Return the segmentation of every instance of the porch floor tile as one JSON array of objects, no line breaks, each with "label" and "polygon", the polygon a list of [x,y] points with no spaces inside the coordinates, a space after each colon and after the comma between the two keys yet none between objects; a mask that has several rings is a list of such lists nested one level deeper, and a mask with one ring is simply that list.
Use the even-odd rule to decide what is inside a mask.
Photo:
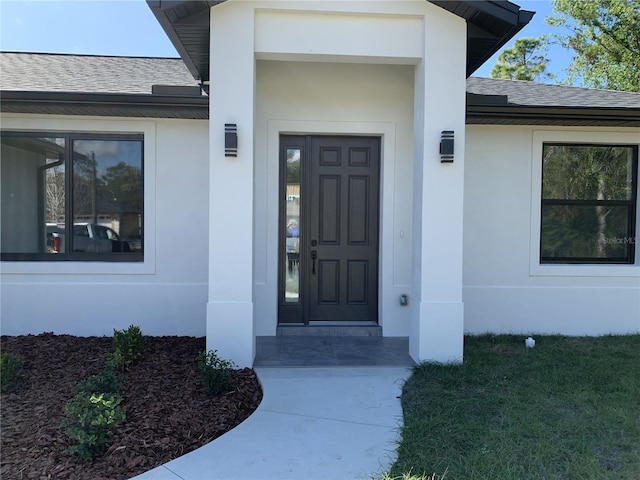
[{"label": "porch floor tile", "polygon": [[254,362],[254,367],[310,367],[333,366],[411,366],[415,364],[408,352],[409,346],[408,337],[336,336],[257,336],[256,341],[256,354]]}]

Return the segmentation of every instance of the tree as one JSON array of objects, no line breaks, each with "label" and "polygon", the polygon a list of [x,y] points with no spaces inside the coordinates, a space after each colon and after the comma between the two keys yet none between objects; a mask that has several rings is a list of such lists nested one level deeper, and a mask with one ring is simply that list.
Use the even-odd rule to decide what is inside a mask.
[{"label": "tree", "polygon": [[549,79],[553,76],[546,72],[546,66],[548,62],[547,55],[547,42],[545,37],[539,37],[537,38],[522,38],[516,40],[513,47],[509,49],[505,49],[498,57],[498,61],[491,71],[490,76],[494,78],[531,81],[543,79]]},{"label": "tree", "polygon": [[547,18],[547,23],[553,26],[567,28],[569,32],[564,35],[558,34],[554,35],[564,47],[575,51],[573,61],[568,70],[570,83],[577,82],[589,87],[640,92],[640,0],[554,0],[554,16]]}]

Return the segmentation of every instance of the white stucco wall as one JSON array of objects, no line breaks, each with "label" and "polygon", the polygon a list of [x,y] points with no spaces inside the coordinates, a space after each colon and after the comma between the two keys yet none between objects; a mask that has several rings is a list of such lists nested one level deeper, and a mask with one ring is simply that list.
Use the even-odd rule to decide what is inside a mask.
[{"label": "white stucco wall", "polygon": [[256,145],[267,145],[267,148],[257,148],[255,156],[255,233],[256,237],[255,278],[256,324],[256,335],[275,335],[277,320],[277,274],[279,133],[365,135],[382,136],[380,264],[380,321],[384,334],[389,336],[408,335],[409,308],[399,306],[399,294],[410,294],[411,272],[413,133],[413,94],[414,66],[331,63],[315,63],[258,61],[257,69]]},{"label": "white stucco wall", "polygon": [[205,324],[208,272],[208,138],[206,121],[131,119],[20,115],[3,115],[2,127],[7,130],[144,133],[145,242],[145,258],[143,263],[76,262],[1,262],[0,267],[0,326],[2,334],[13,335],[51,331],[58,334],[91,335],[111,335],[114,328],[121,329],[133,324],[140,326],[144,334],[205,336]]},{"label": "white stucco wall", "polygon": [[539,241],[541,146],[543,141],[566,142],[640,144],[640,128],[605,128],[490,126],[469,125],[467,129],[465,180],[464,281],[465,331],[471,333],[539,333],[577,335],[625,334],[640,331],[640,249],[636,247],[636,265],[539,265]]},{"label": "white stucco wall", "polygon": [[[141,132],[145,133],[145,262],[141,264],[3,263],[3,332],[18,333],[23,316],[32,331],[48,329],[51,305],[56,309],[58,333],[99,334],[136,323],[148,334],[202,334],[201,319],[206,318],[207,347],[245,367],[252,365],[256,336],[276,333],[277,267],[278,138],[283,133],[379,136],[382,141],[379,318],[385,336],[410,336],[410,351],[415,360],[460,361],[462,354],[462,234],[466,23],[460,18],[426,1],[263,1],[228,1],[211,9],[211,120],[202,122],[14,116],[4,128]],[[438,149],[442,130],[456,131],[455,163],[441,165]],[[238,124],[238,157],[224,157],[224,123]],[[410,306],[400,307],[399,294],[409,294]],[[85,321],[90,306],[95,323]],[[28,304],[34,296],[44,301]],[[116,308],[127,313],[113,315]],[[109,301],[117,307],[104,308]]]},{"label": "white stucco wall", "polygon": [[[409,352],[415,361],[462,362],[463,352],[462,246],[465,150],[466,48],[466,23],[454,15],[441,16],[429,15],[425,17],[424,60],[416,67],[414,123],[414,150],[413,191],[414,219],[411,321],[409,333]],[[454,131],[454,163],[440,163],[439,152],[441,135],[443,130]]]},{"label": "white stucco wall", "polygon": [[[278,138],[281,133],[367,135],[382,137],[382,167],[380,295],[379,318],[385,335],[410,335],[414,359],[459,360],[462,354],[462,246],[450,238],[461,238],[462,213],[466,24],[462,19],[430,3],[410,1],[378,2],[299,1],[226,2],[211,9],[211,121],[210,224],[228,224],[240,240],[210,236],[209,297],[207,308],[207,346],[243,366],[252,364],[255,335],[274,335],[277,324],[277,276]],[[441,166],[438,151],[441,130],[457,131],[457,165]],[[238,124],[238,156],[230,159],[224,157],[223,123]],[[409,308],[399,306],[400,293],[412,296]],[[419,249],[419,265],[414,262],[415,245],[422,245],[424,239],[429,249]],[[227,207],[231,185],[236,190],[233,211]],[[237,266],[222,265],[223,259],[239,258]],[[421,194],[416,196],[414,181],[420,186]],[[446,217],[447,229],[438,223]],[[416,220],[421,226],[416,235]]]},{"label": "white stucco wall", "polygon": [[[207,347],[242,365],[252,365],[255,335],[274,335],[277,323],[277,162],[278,138],[281,133],[370,135],[382,137],[382,176],[379,319],[385,335],[409,335],[411,355],[417,360],[460,361],[462,354],[462,212],[464,148],[466,21],[428,2],[404,1],[367,2],[357,1],[261,1],[226,2],[211,9],[211,46],[210,199],[210,227],[223,223],[236,233],[238,240],[210,235],[210,277],[207,311]],[[456,131],[456,164],[441,165],[438,148],[442,130]],[[223,123],[237,123],[239,143],[238,157],[224,158]],[[227,207],[231,185],[237,190],[233,211]],[[399,308],[399,294],[410,295],[410,307]],[[222,262],[230,257],[239,259],[233,267]]]}]

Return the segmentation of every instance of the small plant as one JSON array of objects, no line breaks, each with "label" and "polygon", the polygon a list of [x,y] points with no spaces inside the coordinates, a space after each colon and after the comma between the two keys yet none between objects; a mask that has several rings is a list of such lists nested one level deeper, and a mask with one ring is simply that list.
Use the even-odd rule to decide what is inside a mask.
[{"label": "small plant", "polygon": [[66,407],[63,423],[67,435],[77,443],[68,448],[68,452],[90,459],[105,449],[113,433],[112,430],[114,426],[126,420],[125,410],[118,405],[124,400],[120,393],[122,386],[122,375],[118,372],[126,369],[140,354],[142,347],[142,337],[139,327],[131,326],[126,330],[114,330],[112,349],[101,372],[79,382],[76,386],[77,395],[69,401]]},{"label": "small plant", "polygon": [[7,393],[13,388],[14,388],[18,381],[21,368],[21,364],[12,354],[3,351],[0,355],[0,393]]},{"label": "small plant", "polygon": [[222,394],[231,391],[235,386],[231,378],[231,371],[235,368],[235,364],[231,361],[222,359],[217,355],[217,351],[213,350],[208,352],[201,352],[198,357],[198,367],[201,373],[202,382],[207,393],[214,395]]},{"label": "small plant", "polygon": [[112,429],[117,424],[125,421],[126,417],[125,410],[118,405],[122,402],[122,398],[119,394],[91,393],[81,392],[69,401],[65,410],[65,418],[62,423],[66,427],[65,434],[78,443],[69,447],[67,451],[81,456],[90,459],[105,449],[113,433]]},{"label": "small plant", "polygon": [[111,359],[109,359],[99,374],[93,375],[78,383],[75,388],[76,392],[93,393],[99,392],[112,394],[116,394],[121,390],[122,384],[122,379],[116,370],[114,363]]},{"label": "small plant", "polygon": [[134,360],[140,355],[142,348],[143,338],[139,327],[131,325],[128,329],[121,331],[114,329],[114,333],[112,345],[112,360],[115,366],[124,370],[129,367]]}]

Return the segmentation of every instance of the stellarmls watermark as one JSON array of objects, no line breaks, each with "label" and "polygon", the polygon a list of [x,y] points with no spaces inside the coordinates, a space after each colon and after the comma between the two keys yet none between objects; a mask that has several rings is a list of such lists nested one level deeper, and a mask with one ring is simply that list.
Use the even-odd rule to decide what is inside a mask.
[{"label": "stellarmls watermark", "polygon": [[636,237],[605,237],[604,239],[604,243],[606,244],[619,245],[634,245],[638,244],[638,238]]}]

